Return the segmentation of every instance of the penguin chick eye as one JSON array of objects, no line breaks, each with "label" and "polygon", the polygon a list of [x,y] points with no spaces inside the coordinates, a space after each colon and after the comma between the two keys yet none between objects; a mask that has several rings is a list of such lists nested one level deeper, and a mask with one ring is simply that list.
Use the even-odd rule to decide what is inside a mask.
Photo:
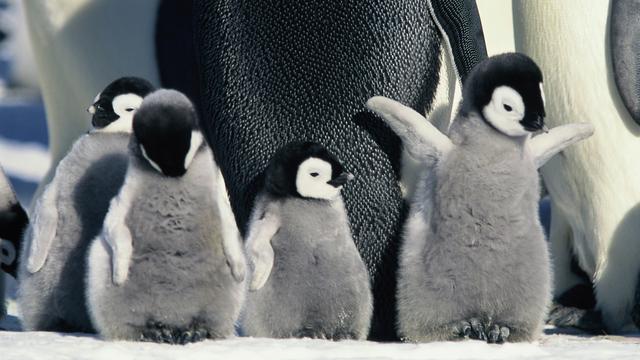
[{"label": "penguin chick eye", "polygon": [[104,111],[104,108],[100,105],[95,105],[96,112],[97,111]]},{"label": "penguin chick eye", "polygon": [[130,112],[134,111],[136,109],[132,108],[126,108],[125,111]]},{"label": "penguin chick eye", "polygon": [[514,109],[512,107],[506,104],[503,104],[504,109],[508,112],[510,112]]},{"label": "penguin chick eye", "polygon": [[316,177],[320,174],[316,172],[313,172],[309,174],[313,177]]}]

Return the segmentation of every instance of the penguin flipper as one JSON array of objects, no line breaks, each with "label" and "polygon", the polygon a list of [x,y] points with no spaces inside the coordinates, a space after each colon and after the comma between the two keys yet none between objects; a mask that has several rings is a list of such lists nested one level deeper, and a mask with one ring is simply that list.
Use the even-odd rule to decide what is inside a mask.
[{"label": "penguin flipper", "polygon": [[575,123],[559,126],[554,128],[545,133],[543,133],[532,138],[529,145],[537,168],[541,167],[552,157],[567,147],[574,143],[587,138],[593,134],[594,130],[593,124],[585,123]]},{"label": "penguin flipper", "polygon": [[250,291],[255,291],[263,287],[269,277],[274,261],[274,252],[270,241],[280,228],[281,221],[279,216],[275,209],[268,207],[263,216],[252,224],[248,237],[247,245],[249,260],[252,265],[253,271],[250,287]]},{"label": "penguin flipper", "polygon": [[242,282],[245,278],[246,268],[245,258],[242,246],[242,241],[233,212],[232,211],[224,178],[220,170],[218,170],[218,189],[216,189],[216,199],[215,203],[217,204],[221,220],[220,224],[223,242],[223,250],[234,279],[238,282]]},{"label": "penguin flipper", "polygon": [[113,283],[116,285],[121,285],[126,281],[133,250],[133,242],[131,233],[126,223],[126,217],[132,202],[132,196],[134,192],[130,183],[132,178],[127,178],[119,194],[111,200],[109,208],[105,219],[101,236],[104,240],[111,250]]},{"label": "penguin flipper", "polygon": [[56,235],[58,215],[56,203],[57,203],[57,183],[55,177],[43,192],[41,197],[37,201],[33,217],[33,224],[31,228],[30,241],[26,265],[26,269],[32,274],[37,272],[41,269],[45,262],[52,243]]},{"label": "penguin flipper", "polygon": [[436,160],[444,155],[451,150],[454,146],[450,139],[428,121],[420,114],[411,108],[391,99],[380,96],[376,96],[369,99],[366,104],[367,108],[378,114],[385,122],[401,139],[407,153],[416,159],[428,160]]}]

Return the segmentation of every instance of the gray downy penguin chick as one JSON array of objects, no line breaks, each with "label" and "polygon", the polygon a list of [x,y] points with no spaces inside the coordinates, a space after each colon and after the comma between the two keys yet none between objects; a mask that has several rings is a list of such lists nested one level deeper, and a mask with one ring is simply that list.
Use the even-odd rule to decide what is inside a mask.
[{"label": "gray downy penguin chick", "polygon": [[482,62],[471,73],[463,88],[463,100],[448,137],[439,132],[422,116],[413,110],[387,98],[373,97],[366,105],[379,115],[400,136],[407,151],[426,165],[411,203],[410,214],[405,225],[401,254],[397,297],[399,333],[404,340],[420,342],[473,338],[495,343],[510,341],[531,341],[540,335],[551,296],[550,267],[548,250],[538,216],[539,183],[537,169],[553,156],[569,145],[590,136],[594,128],[588,124],[571,124],[558,127],[531,138],[532,133],[544,129],[544,100],[541,71],[531,59],[521,54],[498,55]]},{"label": "gray downy penguin chick", "polygon": [[264,189],[257,199],[248,229],[247,252],[253,272],[242,321],[243,332],[248,336],[281,338],[304,337],[334,339],[365,339],[368,334],[372,312],[372,298],[368,273],[353,241],[345,208],[340,193],[342,186],[354,177],[345,171],[339,161],[320,144],[309,142],[292,142],[280,149],[271,160],[265,172]]},{"label": "gray downy penguin chick", "polygon": [[224,338],[232,335],[244,295],[245,260],[241,240],[228,199],[223,177],[214,161],[213,155],[197,127],[197,117],[193,105],[183,94],[173,90],[159,90],[146,97],[134,118],[133,133],[129,150],[129,164],[124,183],[117,196],[111,202],[102,231],[92,244],[88,256],[87,297],[91,316],[97,330],[104,338],[112,340],[134,340],[181,344],[212,338]]},{"label": "gray downy penguin chick", "polygon": [[25,229],[28,224],[28,216],[19,202],[14,190],[1,166],[0,168],[0,268],[3,272],[0,272],[0,320],[6,315],[5,298],[5,291],[4,272],[15,277],[16,275],[19,252],[19,244]]},{"label": "gray downy penguin chick", "polygon": [[22,317],[22,325],[25,330],[83,332],[94,332],[86,308],[84,283],[86,254],[90,242],[99,233],[111,199],[115,196],[123,181],[127,166],[127,152],[133,115],[141,103],[144,96],[152,91],[152,85],[141,78],[125,77],[116,80],[107,86],[96,98],[88,110],[92,115],[92,130],[80,137],[57,166],[54,177],[37,199],[31,217],[32,222],[25,234],[19,269],[18,303]]}]

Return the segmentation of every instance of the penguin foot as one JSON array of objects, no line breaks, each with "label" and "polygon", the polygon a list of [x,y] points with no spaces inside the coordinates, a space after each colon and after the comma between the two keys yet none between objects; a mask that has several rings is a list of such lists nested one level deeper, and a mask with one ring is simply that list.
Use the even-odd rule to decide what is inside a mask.
[{"label": "penguin foot", "polygon": [[601,315],[599,311],[564,306],[555,302],[551,307],[549,313],[547,320],[548,324],[563,328],[571,327],[586,331],[595,334],[604,332],[605,327],[602,321]]},{"label": "penguin foot", "polygon": [[454,333],[460,337],[471,339],[486,341],[487,339],[487,333],[486,335],[485,327],[479,319],[475,318],[470,319],[461,321],[456,327],[455,325]]},{"label": "penguin foot", "polygon": [[511,332],[509,328],[505,326],[501,326],[497,324],[493,324],[490,328],[487,334],[487,342],[490,343],[502,344],[502,343],[506,342]]},{"label": "penguin foot", "polygon": [[172,344],[176,344],[178,339],[179,331],[171,328],[165,325],[161,322],[149,320],[144,328],[141,333],[140,337],[140,341],[147,342],[151,342]]},{"label": "penguin foot", "polygon": [[194,320],[191,325],[180,334],[178,343],[183,345],[188,343],[199,342],[211,337],[213,336],[210,334],[209,329],[205,327],[201,321]]}]

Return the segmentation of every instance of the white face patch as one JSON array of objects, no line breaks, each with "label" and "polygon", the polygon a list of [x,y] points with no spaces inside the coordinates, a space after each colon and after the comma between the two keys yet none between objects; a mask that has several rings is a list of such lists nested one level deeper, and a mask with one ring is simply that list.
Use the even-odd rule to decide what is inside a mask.
[{"label": "white face patch", "polygon": [[312,157],[301,163],[298,169],[296,177],[296,188],[300,196],[327,200],[331,200],[338,196],[342,187],[335,187],[327,183],[332,179],[332,169],[331,164],[324,160]]},{"label": "white face patch", "polygon": [[145,150],[143,145],[140,145],[140,147],[143,157],[148,161],[150,165],[160,173],[163,174],[162,170],[158,164],[151,159],[150,159]]},{"label": "white face patch", "polygon": [[543,84],[542,82],[540,83],[539,84],[541,96],[543,102],[543,106],[546,107],[546,101],[545,94],[543,88]]},{"label": "white face patch", "polygon": [[490,101],[482,110],[485,119],[501,132],[509,136],[523,136],[530,133],[519,123],[523,119],[525,112],[525,108],[524,103],[520,94],[512,88],[508,86],[500,86],[494,90]]},{"label": "white face patch", "polygon": [[[97,129],[97,131],[110,132],[123,132],[132,133],[132,126],[133,116],[142,103],[143,98],[135,94],[129,93],[116,96],[111,103],[114,111],[120,118],[101,129]],[[91,107],[89,111],[91,112]]]},{"label": "white face patch", "polygon": [[194,131],[191,133],[191,137],[190,148],[184,159],[184,168],[187,169],[192,161],[198,149],[202,143],[203,142],[203,138],[202,134],[198,131]]}]

